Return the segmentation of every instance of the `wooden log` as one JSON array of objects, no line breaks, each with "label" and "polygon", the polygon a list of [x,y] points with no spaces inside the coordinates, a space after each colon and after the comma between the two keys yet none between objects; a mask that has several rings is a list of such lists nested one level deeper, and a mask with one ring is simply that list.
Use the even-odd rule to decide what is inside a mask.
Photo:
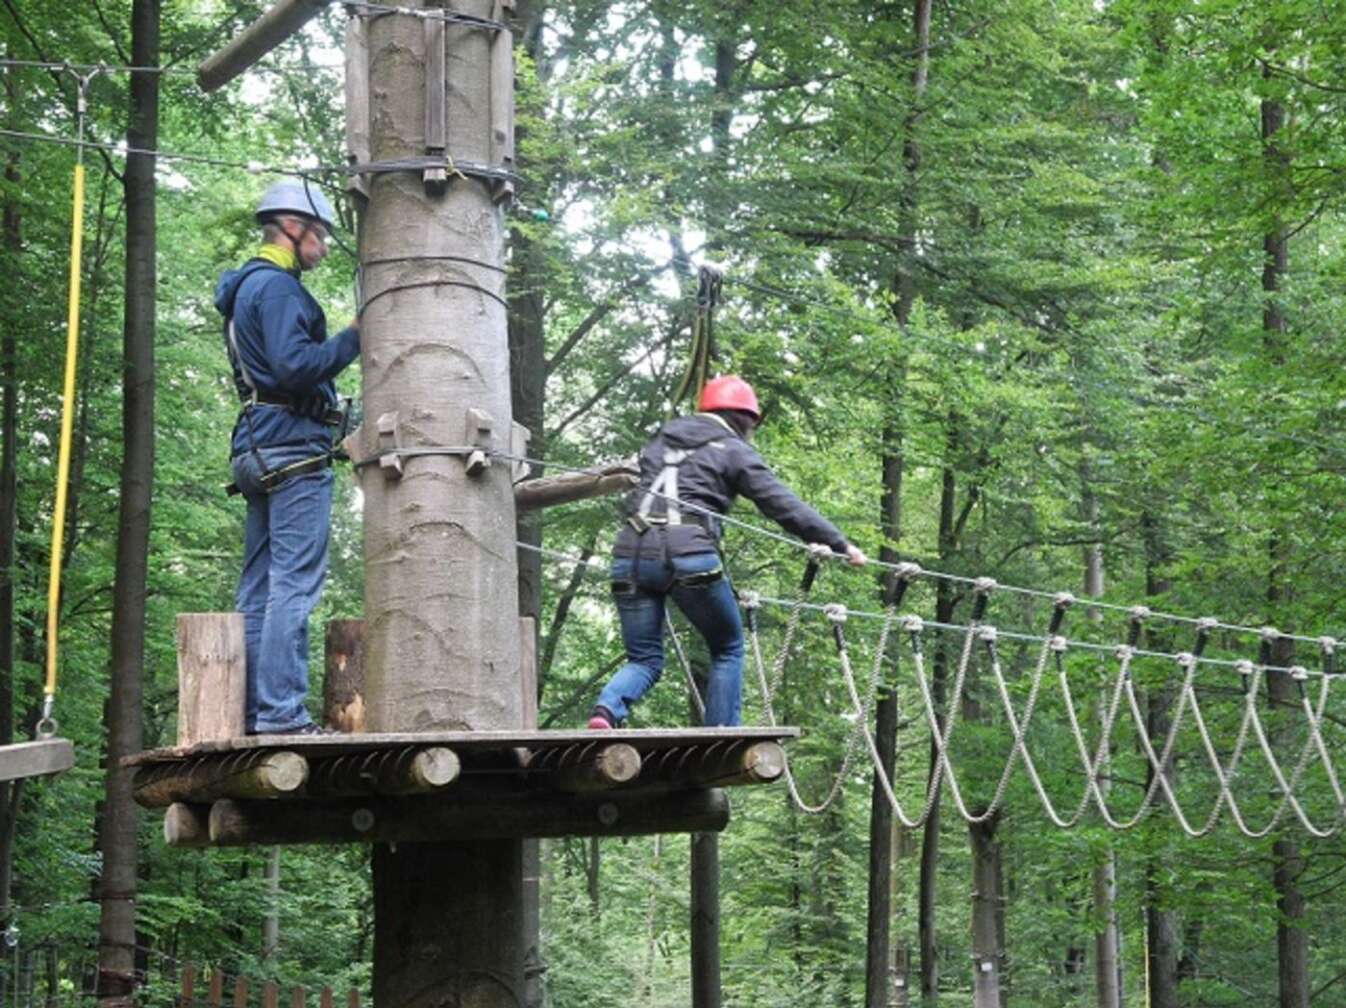
[{"label": "wooden log", "polygon": [[180,979],[180,993],[178,1001],[179,1008],[193,1008],[194,1002],[194,990],[196,967],[194,963],[188,962],[183,964]]},{"label": "wooden log", "polygon": [[750,743],[730,742],[700,748],[690,747],[676,747],[648,753],[643,763],[639,784],[666,786],[724,786],[772,783],[783,775],[785,764],[784,749],[778,742],[767,740]]},{"label": "wooden log", "polygon": [[221,797],[254,798],[272,798],[295,794],[302,788],[308,777],[308,761],[297,753],[286,750],[248,750],[230,754],[205,756],[185,762],[155,764],[138,769],[132,785],[136,803],[149,808],[164,807],[174,802],[209,803]]},{"label": "wooden log", "polygon": [[305,1008],[306,1004],[306,989],[302,987],[297,986],[292,990],[291,1003],[291,1008]]},{"label": "wooden log", "polygon": [[176,625],[178,661],[178,746],[189,746],[204,741],[236,738],[245,735],[246,659],[243,616],[240,612],[223,613],[180,613]]},{"label": "wooden log", "polygon": [[319,999],[319,1008],[334,1008],[334,1001],[333,992],[330,986],[325,986],[320,990]]},{"label": "wooden log", "polygon": [[299,803],[223,799],[212,804],[209,817],[210,842],[217,847],[257,844],[430,842],[453,836],[455,841],[579,835],[622,836],[669,832],[719,832],[729,823],[729,805],[723,790],[712,789],[655,794],[606,794],[601,796],[533,795],[503,800],[462,801],[442,796],[360,800],[344,799]]},{"label": "wooden log", "polygon": [[637,486],[639,474],[634,458],[579,473],[569,473],[523,481],[514,486],[515,510],[526,511],[594,497],[624,492]]},{"label": "wooden log", "polygon": [[263,984],[262,999],[262,1008],[279,1008],[279,988],[277,983],[273,980],[268,980]]},{"label": "wooden log", "polygon": [[237,976],[235,983],[233,1003],[233,1008],[248,1008],[249,992],[249,984],[247,978],[243,976]]},{"label": "wooden log", "polygon": [[183,803],[173,803],[166,809],[163,827],[164,842],[170,847],[189,848],[204,848],[210,846],[209,829],[209,806]]},{"label": "wooden log", "polygon": [[75,760],[74,748],[70,740],[58,737],[0,746],[0,782],[59,773],[73,767]]},{"label": "wooden log", "polygon": [[431,793],[448,786],[459,778],[462,762],[452,749],[442,746],[411,747],[363,753],[346,754],[314,762],[305,791],[311,796],[328,797],[358,796],[375,794],[393,796]]},{"label": "wooden log", "polygon": [[208,1005],[212,1008],[222,1008],[223,1002],[224,976],[219,967],[211,967],[208,995]]},{"label": "wooden log", "polygon": [[329,620],[325,635],[324,724],[340,732],[350,734],[365,732],[364,688],[365,668],[364,637],[365,624],[362,619]]},{"label": "wooden log", "polygon": [[547,774],[544,786],[568,792],[581,792],[605,790],[631,782],[639,775],[642,763],[641,756],[634,746],[627,743],[594,743],[565,751],[554,767],[548,767],[545,760],[539,761],[539,766],[528,768]]}]

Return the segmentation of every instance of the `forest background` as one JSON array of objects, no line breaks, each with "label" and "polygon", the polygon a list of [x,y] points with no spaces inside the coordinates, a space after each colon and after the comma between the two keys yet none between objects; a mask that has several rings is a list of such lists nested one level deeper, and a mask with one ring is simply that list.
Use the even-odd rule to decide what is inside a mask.
[{"label": "forest background", "polygon": [[[753,381],[767,409],[758,445],[779,472],[871,554],[948,572],[1314,636],[1340,629],[1346,463],[1342,323],[1346,316],[1346,5],[1336,0],[967,0],[959,2],[522,2],[516,12],[522,205],[510,214],[510,329],[517,419],[532,430],[532,455],[573,467],[630,455],[664,414],[687,357],[697,262],[726,265],[715,366]],[[14,60],[167,67],[163,74],[98,73],[88,91],[89,174],[74,465],[64,575],[59,723],[80,751],[77,768],[59,779],[0,788],[0,905],[9,928],[0,1001],[79,1005],[98,953],[100,918],[132,881],[135,955],[147,1004],[166,1003],[180,961],[314,985],[367,985],[372,913],[365,848],[286,848],[273,886],[265,850],[168,851],[153,815],[128,820],[104,791],[106,753],[172,742],[176,707],[174,614],[228,608],[239,563],[242,506],[222,495],[235,404],[211,297],[215,277],[253,251],[252,203],[272,176],[245,168],[343,164],[339,6],[223,93],[202,96],[189,69],[265,6],[191,0],[77,4],[3,0],[0,343],[0,741],[29,737],[39,706],[68,267],[72,146],[77,125],[74,75]],[[746,1005],[970,1004],[976,965],[993,954],[1002,1004],[1250,1005],[1346,1004],[1346,847],[1284,823],[1259,840],[1224,825],[1192,841],[1162,812],[1121,833],[1089,816],[1071,832],[1051,827],[1020,774],[985,827],[971,830],[946,807],[920,830],[881,833],[894,862],[888,976],[904,985],[865,996],[872,772],[863,755],[845,764],[826,812],[805,816],[779,787],[739,796],[722,846],[724,1003]],[[543,947],[549,1005],[689,1004],[686,837],[543,844]],[[541,613],[540,705],[543,726],[576,727],[621,650],[600,571],[525,550],[520,578]],[[802,794],[826,795],[856,727],[825,619],[804,618],[776,708],[807,734],[791,748]],[[931,763],[909,652],[875,655],[875,623],[851,620],[857,667],[881,658],[874,715],[897,742],[895,785],[918,804]],[[973,805],[985,809],[1006,755],[1006,724],[977,665],[955,705],[968,723],[953,756]],[[314,625],[361,608],[360,514],[349,471],[340,472],[330,584]],[[522,540],[599,562],[616,526],[614,502],[599,500],[520,523]],[[804,562],[793,547],[731,528],[725,556],[738,586],[788,598]],[[921,580],[903,606],[949,624],[966,623],[972,602],[957,582]],[[335,321],[353,312],[353,259],[338,249],[309,281]],[[826,567],[816,597],[877,610],[880,574]],[[1148,779],[1133,733],[1119,733],[1110,785],[1122,808],[1136,808]],[[1037,596],[992,594],[990,620],[1041,635],[1052,606]],[[1161,734],[1174,710],[1176,667],[1138,670],[1150,724]],[[1238,674],[1215,667],[1199,680],[1217,728],[1238,720]],[[1188,799],[1214,794],[1189,728],[1175,742],[1175,775]],[[637,715],[637,726],[684,724],[688,697],[672,676]],[[1238,784],[1257,822],[1278,803],[1267,765],[1252,759]],[[1119,644],[1126,627],[1075,611],[1065,633]],[[932,674],[944,690],[959,638],[931,631]],[[1079,792],[1081,768],[1066,758],[1043,764],[1053,794]],[[1192,627],[1164,622],[1145,639],[1158,651],[1190,649]],[[1228,657],[1259,658],[1258,635],[1224,632],[1211,649]],[[1109,671],[1097,654],[1070,657],[1069,674],[1102,685]],[[1026,649],[1007,662],[1020,703],[1033,659]],[[1279,642],[1277,658],[1317,667],[1320,654]],[[1034,748],[1069,750],[1050,717]],[[1331,705],[1324,726],[1338,752],[1343,714]],[[778,642],[783,614],[766,609],[763,639]],[[1118,969],[1096,980],[1093,962],[1110,949]],[[1290,719],[1274,738],[1294,752],[1300,740]],[[973,911],[992,924],[974,951]],[[194,157],[127,157],[126,146]]]}]

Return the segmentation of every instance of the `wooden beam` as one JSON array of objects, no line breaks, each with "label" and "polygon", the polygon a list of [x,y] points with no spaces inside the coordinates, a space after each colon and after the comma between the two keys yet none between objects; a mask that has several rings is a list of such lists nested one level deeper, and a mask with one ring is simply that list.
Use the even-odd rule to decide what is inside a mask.
[{"label": "wooden beam", "polygon": [[663,786],[729,786],[773,783],[783,775],[785,766],[784,748],[776,741],[759,741],[748,744],[727,742],[702,748],[670,748],[646,754],[638,784],[657,784]]},{"label": "wooden beam", "polygon": [[59,773],[71,768],[75,761],[74,749],[70,739],[52,738],[8,745],[0,747],[0,782]]},{"label": "wooden beam", "polygon": [[448,786],[458,779],[462,764],[454,750],[441,746],[410,748],[344,755],[314,763],[306,789],[308,795],[324,797],[349,797],[375,794],[393,796],[432,793]]},{"label": "wooden beam", "polygon": [[209,803],[221,798],[276,798],[298,793],[308,779],[309,763],[304,757],[290,751],[254,751],[222,756],[204,757],[184,763],[157,764],[137,770],[133,784],[135,801],[143,807],[163,807],[175,802]]},{"label": "wooden beam", "polygon": [[178,746],[190,746],[200,742],[233,738],[245,734],[246,649],[243,614],[235,612],[209,613],[180,613],[176,622],[178,677],[178,719],[177,742]]},{"label": "wooden beam", "polygon": [[214,91],[248,69],[274,48],[297,32],[310,20],[328,6],[331,0],[280,0],[274,6],[236,36],[224,47],[205,59],[198,67],[197,82],[204,92]]},{"label": "wooden beam", "polygon": [[527,511],[594,497],[624,492],[637,486],[639,474],[634,460],[628,460],[580,473],[570,473],[528,480],[515,484],[514,495],[516,510]]},{"label": "wooden beam", "polygon": [[726,828],[730,809],[724,791],[713,789],[648,795],[611,793],[599,796],[552,794],[491,801],[464,801],[444,796],[424,796],[396,799],[340,799],[318,802],[276,802],[223,799],[212,804],[209,815],[209,841],[216,846],[240,846],[256,844],[433,842],[452,836],[456,842],[531,836],[556,837],[575,835],[617,836],[669,832],[717,832]]},{"label": "wooden beam", "polygon": [[[600,791],[628,783],[639,775],[642,761],[639,752],[628,743],[596,744],[574,748],[583,750],[553,768],[542,766],[542,770],[551,769],[546,786],[570,792]],[[536,769],[531,762],[528,769]]]},{"label": "wooden beam", "polygon": [[209,806],[183,803],[173,803],[166,809],[163,827],[164,842],[170,847],[191,848],[204,848],[210,846],[209,827]]}]

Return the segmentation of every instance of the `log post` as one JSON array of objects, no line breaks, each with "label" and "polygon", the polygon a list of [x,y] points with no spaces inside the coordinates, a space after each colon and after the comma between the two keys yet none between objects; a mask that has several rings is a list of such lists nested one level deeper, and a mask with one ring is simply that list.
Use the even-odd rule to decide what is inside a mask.
[{"label": "log post", "polygon": [[458,779],[462,762],[452,749],[441,746],[418,747],[341,755],[315,763],[306,790],[308,795],[326,797],[355,796],[374,794],[394,796],[430,793],[448,786]]},{"label": "log post", "polygon": [[199,742],[240,737],[245,733],[246,661],[243,615],[235,612],[183,613],[178,615],[176,627],[179,683],[177,745],[190,746]]},{"label": "log post", "polygon": [[325,671],[323,697],[324,724],[340,732],[353,734],[365,732],[364,687],[365,671],[364,634],[365,626],[361,619],[329,620],[325,634]]},{"label": "log post", "polygon": [[[366,640],[365,694],[367,731],[517,730],[522,726],[514,510],[510,466],[490,458],[490,449],[509,450],[512,428],[504,278],[504,223],[492,180],[475,175],[472,166],[492,164],[491,110],[514,97],[492,92],[496,29],[450,22],[427,34],[424,19],[396,13],[369,21],[370,153],[375,163],[425,157],[433,141],[426,122],[446,122],[444,156],[462,168],[426,190],[421,169],[370,174],[370,199],[359,236],[365,291],[361,339],[365,424],[360,457],[377,456],[387,464],[363,466]],[[444,831],[421,842],[377,846],[372,857],[374,897],[373,1001],[380,1008],[415,1008],[455,1002],[482,1008],[518,1008],[523,987],[522,852],[518,839],[444,842]],[[493,0],[454,0],[431,8],[488,20],[503,15]],[[447,51],[445,87],[427,92],[427,74],[441,53],[426,51],[426,38],[442,38]],[[499,86],[511,90],[512,74],[498,73]],[[408,0],[407,7],[431,7],[422,0]]]},{"label": "log post", "polygon": [[568,765],[562,765],[556,768],[548,783],[560,790],[574,792],[600,791],[628,783],[639,775],[642,761],[639,752],[628,743],[614,743],[605,745],[585,746],[584,753]]}]

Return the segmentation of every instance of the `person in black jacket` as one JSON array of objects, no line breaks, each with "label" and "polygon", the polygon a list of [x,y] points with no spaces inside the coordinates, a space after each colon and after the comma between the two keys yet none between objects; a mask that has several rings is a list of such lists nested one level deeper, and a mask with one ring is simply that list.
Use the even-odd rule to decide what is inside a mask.
[{"label": "person in black jacket", "polygon": [[664,663],[663,639],[666,599],[670,597],[704,638],[711,657],[703,723],[707,726],[732,726],[740,723],[744,633],[738,605],[718,552],[722,516],[740,494],[753,501],[761,512],[807,543],[823,543],[858,567],[867,559],[840,531],[779,481],[748,441],[761,416],[754,389],[737,376],[720,376],[706,383],[698,402],[700,412],[668,421],[640,453],[640,483],[627,500],[628,517],[615,542],[611,570],[612,587],[620,619],[627,660],[600,693],[587,727],[608,730],[625,720],[632,706],[660,679]]}]

